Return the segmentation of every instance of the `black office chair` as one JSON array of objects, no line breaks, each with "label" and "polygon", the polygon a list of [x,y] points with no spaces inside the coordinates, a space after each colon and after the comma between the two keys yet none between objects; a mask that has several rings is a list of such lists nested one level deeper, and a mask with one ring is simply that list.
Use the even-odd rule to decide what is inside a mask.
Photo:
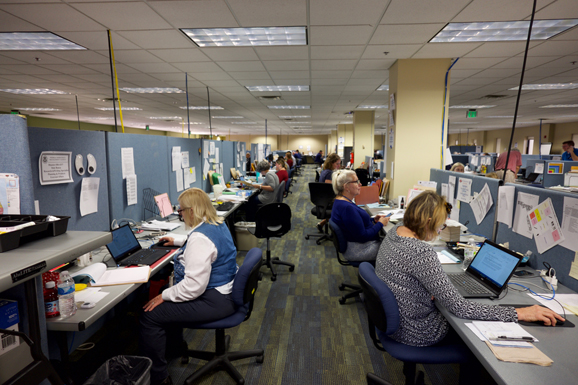
[{"label": "black office chair", "polygon": [[[405,385],[423,384],[423,372],[419,373],[416,380],[416,364],[445,364],[454,363],[467,364],[476,360],[465,345],[449,345],[419,347],[407,345],[396,341],[388,337],[398,330],[400,323],[400,316],[397,301],[393,293],[384,281],[377,277],[373,265],[367,262],[362,262],[359,267],[358,278],[364,294],[364,306],[368,316],[368,324],[370,336],[376,348],[387,352],[393,357],[403,362],[403,372],[406,378]],[[464,381],[470,373],[462,366],[460,370],[460,384],[469,383]]]},{"label": "black office chair", "polygon": [[216,347],[215,352],[207,351],[187,350],[186,356],[208,361],[206,365],[199,369],[186,379],[185,384],[190,385],[207,373],[215,369],[224,370],[239,384],[244,384],[244,379],[231,362],[240,359],[256,357],[256,363],[264,363],[264,349],[254,349],[245,351],[229,352],[230,336],[225,335],[225,330],[239,325],[250,317],[252,311],[255,293],[258,287],[259,275],[259,270],[262,264],[262,250],[253,247],[247,254],[235,277],[231,294],[236,310],[232,315],[220,320],[199,324],[184,324],[183,327],[194,329],[215,329],[216,339]]},{"label": "black office chair", "polygon": [[[331,239],[334,245],[336,250],[337,258],[340,264],[344,266],[352,266],[357,268],[361,262],[346,261],[348,260],[341,258],[340,253],[344,254],[347,249],[347,242],[339,226],[330,219],[329,222],[329,226],[331,230]],[[355,290],[353,292],[346,294],[339,299],[339,304],[345,304],[348,298],[354,298],[359,296],[362,292],[361,286],[350,283],[344,282],[339,285],[339,290],[342,291],[346,289],[344,288],[349,288]]]},{"label": "black office chair", "polygon": [[287,182],[288,182],[285,186],[285,190],[284,197],[286,197],[289,195],[287,194],[292,194],[291,190],[290,192],[291,183],[292,179],[290,177]]},{"label": "black office chair", "polygon": [[283,201],[283,197],[285,190],[285,181],[282,181],[276,188],[274,191],[276,198],[276,202],[278,202],[278,203]]},{"label": "black office chair", "polygon": [[[309,182],[310,197],[311,201],[315,206],[311,209],[311,213],[316,216],[318,220],[329,219],[331,216],[331,207],[336,195],[333,190],[332,184],[327,183]],[[324,228],[324,232],[312,234],[306,234],[304,239],[308,240],[311,237],[320,237],[316,242],[319,246],[322,241],[331,239],[328,230],[328,224],[325,224]]]},{"label": "black office chair", "polygon": [[277,275],[273,265],[284,265],[289,266],[289,271],[293,273],[295,265],[278,259],[280,258],[271,258],[270,243],[270,238],[275,237],[281,237],[291,230],[291,209],[286,203],[271,203],[260,207],[256,214],[256,227],[247,229],[258,238],[267,238],[267,250],[265,264],[272,272],[271,281],[275,281]]}]

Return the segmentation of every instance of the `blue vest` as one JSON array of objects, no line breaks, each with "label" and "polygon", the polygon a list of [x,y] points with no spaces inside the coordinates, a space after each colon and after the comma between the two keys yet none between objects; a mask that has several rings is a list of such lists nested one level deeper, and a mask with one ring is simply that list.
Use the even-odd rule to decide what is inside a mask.
[{"label": "blue vest", "polygon": [[[203,234],[214,244],[217,249],[217,258],[212,264],[211,274],[207,289],[212,289],[226,284],[232,281],[235,277],[237,269],[236,258],[236,248],[234,244],[228,227],[223,223],[215,226],[207,223],[203,223],[193,231]],[[184,279],[185,271],[184,264],[179,261],[178,256],[183,252],[176,252],[173,258],[174,262],[174,284],[177,284]],[[182,251],[186,246],[187,240],[181,249]]]}]

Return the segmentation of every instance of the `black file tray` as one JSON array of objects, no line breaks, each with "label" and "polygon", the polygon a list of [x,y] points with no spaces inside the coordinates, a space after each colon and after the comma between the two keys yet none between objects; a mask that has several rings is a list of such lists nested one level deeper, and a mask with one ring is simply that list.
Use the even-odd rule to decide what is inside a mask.
[{"label": "black file tray", "polygon": [[23,228],[23,229],[2,234],[0,234],[0,253],[18,248],[22,244],[34,241],[45,237],[61,235],[67,231],[68,221],[70,217],[66,216],[57,216],[58,221],[47,221],[47,215],[0,215],[0,227],[10,227],[33,221],[35,222],[35,225]]}]

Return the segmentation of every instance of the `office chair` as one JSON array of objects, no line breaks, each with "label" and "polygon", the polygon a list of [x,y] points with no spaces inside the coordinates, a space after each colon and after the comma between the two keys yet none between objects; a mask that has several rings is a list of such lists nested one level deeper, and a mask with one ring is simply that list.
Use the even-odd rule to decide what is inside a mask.
[{"label": "office chair", "polygon": [[283,197],[284,195],[286,182],[285,181],[281,181],[274,191],[276,199],[276,203],[277,201],[279,203],[283,201]]},{"label": "office chair", "polygon": [[287,194],[292,194],[291,190],[290,192],[291,183],[292,179],[290,178],[289,178],[285,186],[285,190],[284,197],[286,197],[289,195]]},{"label": "office chair", "polygon": [[248,228],[249,231],[258,238],[267,238],[267,250],[265,264],[272,272],[271,281],[275,281],[277,274],[274,269],[274,265],[282,265],[289,266],[289,271],[293,273],[295,265],[278,259],[280,258],[271,258],[270,243],[270,238],[275,237],[281,237],[291,230],[291,209],[287,204],[278,202],[264,205],[257,211],[255,221],[257,225],[253,228]]},{"label": "office chair", "polygon": [[[360,262],[347,261],[346,259],[342,259],[340,255],[345,253],[347,249],[347,242],[345,238],[343,233],[337,224],[330,219],[329,222],[329,226],[331,230],[331,239],[335,247],[336,251],[337,258],[340,264],[344,266],[352,266],[357,268],[359,266]],[[361,286],[350,283],[344,282],[339,285],[339,290],[342,291],[346,288],[353,289],[354,291],[350,293],[346,294],[339,299],[339,304],[345,304],[348,298],[354,298],[360,295],[362,292]]]},{"label": "office chair", "polygon": [[[411,385],[416,384],[416,364],[443,364],[456,363],[465,364],[475,359],[465,345],[453,345],[418,347],[403,344],[388,337],[398,330],[400,323],[400,316],[397,301],[392,291],[376,274],[373,266],[367,262],[362,262],[359,267],[358,278],[364,294],[364,306],[368,316],[368,323],[370,336],[375,346],[380,350],[388,352],[391,356],[403,362],[403,372],[406,378],[405,385]],[[463,366],[460,370],[460,383],[464,383],[461,377],[466,375]],[[423,373],[419,373],[417,383],[423,383]]]},{"label": "office chair", "polygon": [[[331,210],[332,204],[335,198],[335,194],[333,190],[332,184],[327,183],[309,182],[310,198],[314,206],[311,210],[311,213],[316,216],[318,220],[329,219],[331,216]],[[329,240],[330,236],[328,232],[328,224],[326,223],[324,227],[324,233],[306,234],[304,239],[308,240],[311,237],[320,237],[316,242],[319,246],[323,240]]]},{"label": "office chair", "polygon": [[264,349],[254,349],[245,351],[229,352],[230,336],[225,335],[225,330],[239,325],[250,317],[252,311],[255,293],[258,286],[259,276],[259,270],[262,264],[262,250],[253,247],[246,255],[243,262],[236,275],[233,285],[231,295],[236,307],[235,313],[223,319],[201,324],[186,324],[181,326],[193,329],[215,329],[216,341],[216,347],[215,352],[207,351],[187,350],[186,356],[208,361],[203,367],[199,369],[186,379],[185,384],[190,385],[207,373],[215,369],[224,370],[239,384],[243,384],[245,380],[231,362],[241,359],[255,357],[257,363],[262,363],[264,359]]},{"label": "office chair", "polygon": [[358,168],[354,170],[362,186],[367,186],[370,180],[368,170],[363,168]]}]

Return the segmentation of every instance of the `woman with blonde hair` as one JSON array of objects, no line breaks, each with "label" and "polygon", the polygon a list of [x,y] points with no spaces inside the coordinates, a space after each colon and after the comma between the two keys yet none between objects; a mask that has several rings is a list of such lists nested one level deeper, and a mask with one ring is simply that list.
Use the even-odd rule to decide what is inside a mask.
[{"label": "woman with blonde hair", "polygon": [[275,166],[276,170],[276,174],[280,183],[284,181],[285,181],[286,184],[288,182],[288,178],[287,165],[283,157],[279,157],[276,161]]},{"label": "woman with blonde hair", "polygon": [[464,164],[463,164],[459,162],[455,162],[450,169],[450,171],[458,172],[463,173],[465,172],[465,168]]},{"label": "woman with blonde hair", "polygon": [[204,323],[224,318],[234,313],[234,303],[230,296],[238,267],[236,263],[236,249],[229,230],[212,205],[207,194],[199,188],[191,188],[183,192],[178,199],[180,206],[179,212],[188,228],[192,230],[187,237],[162,237],[160,241],[167,241],[166,246],[176,245],[183,247],[173,256],[174,266],[174,284],[144,305],[144,311],[141,317],[140,342],[141,349],[146,356],[152,359],[151,383],[164,385],[172,383],[167,371],[167,362],[165,358],[165,346],[168,333],[182,341],[182,328],[178,328],[178,323]]},{"label": "woman with blonde hair", "polygon": [[430,244],[423,242],[434,240],[445,226],[445,222],[451,209],[444,198],[431,191],[426,191],[412,199],[405,211],[403,222],[390,230],[381,245],[377,257],[375,270],[378,277],[384,281],[393,292],[398,302],[400,317],[400,325],[398,330],[390,336],[394,340],[411,346],[428,346],[436,344],[443,340],[452,342],[461,340],[450,328],[448,323],[434,303],[434,299],[456,316],[467,319],[513,322],[524,321],[543,321],[548,325],[554,325],[557,319],[563,321],[560,316],[548,309],[536,305],[531,307],[521,308],[488,305],[466,300],[457,291],[442,268],[436,252]]}]

